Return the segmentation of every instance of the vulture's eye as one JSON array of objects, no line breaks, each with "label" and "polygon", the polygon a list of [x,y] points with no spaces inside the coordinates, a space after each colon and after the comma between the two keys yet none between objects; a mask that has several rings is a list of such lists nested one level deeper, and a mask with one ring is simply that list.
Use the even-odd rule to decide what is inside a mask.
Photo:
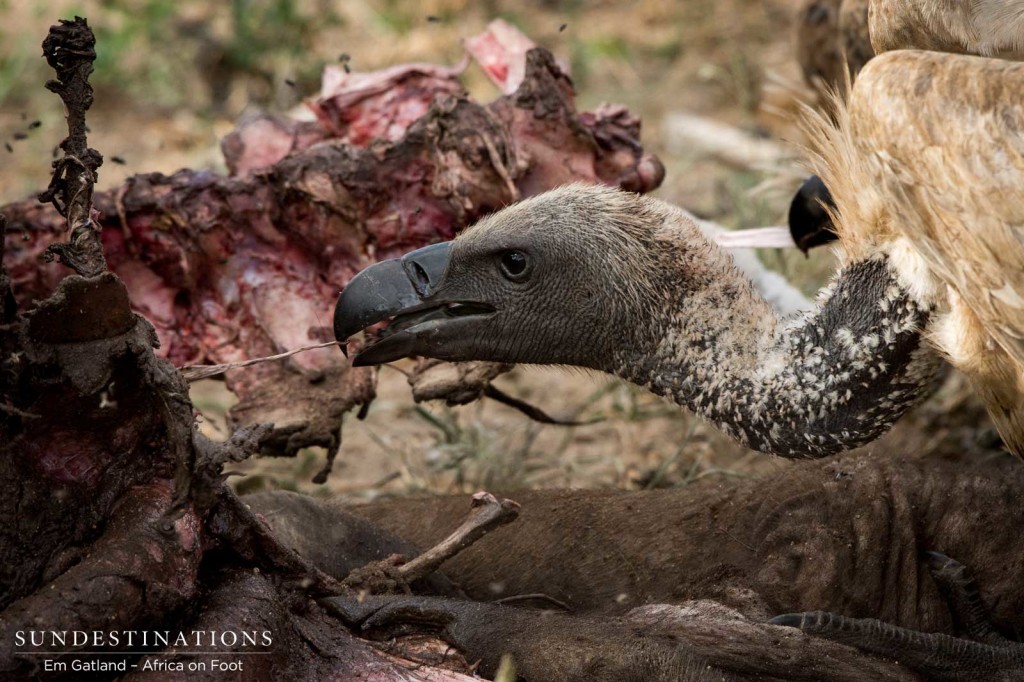
[{"label": "vulture's eye", "polygon": [[528,274],[530,264],[527,255],[521,251],[516,250],[503,251],[500,257],[500,263],[503,274],[510,280],[517,281],[524,279]]}]

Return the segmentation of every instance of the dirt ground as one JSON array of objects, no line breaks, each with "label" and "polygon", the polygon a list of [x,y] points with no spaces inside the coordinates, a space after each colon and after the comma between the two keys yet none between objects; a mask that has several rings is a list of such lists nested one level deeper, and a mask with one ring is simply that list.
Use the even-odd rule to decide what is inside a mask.
[{"label": "dirt ground", "polygon": [[[661,156],[668,174],[658,195],[733,228],[781,223],[793,181],[774,192],[752,192],[773,174],[733,168],[672,143],[662,126],[667,114],[678,111],[699,114],[766,136],[799,141],[799,133],[786,114],[805,93],[793,55],[793,0],[642,0],[634,3],[565,1],[373,0],[367,2],[260,0],[244,3],[156,0],[57,1],[0,3],[0,133],[11,150],[0,150],[0,201],[19,199],[46,185],[52,147],[63,134],[59,101],[41,86],[46,77],[38,45],[52,20],[71,12],[87,16],[100,37],[96,105],[90,115],[91,143],[108,158],[100,173],[100,188],[116,187],[129,174],[192,167],[224,172],[217,143],[239,117],[251,109],[290,110],[317,91],[319,69],[345,55],[354,70],[370,70],[416,60],[453,65],[462,56],[461,39],[479,32],[495,16],[508,19],[571,66],[583,110],[605,101],[622,102],[643,117],[645,147]],[[346,420],[342,450],[330,481],[321,487],[309,481],[322,464],[323,452],[312,448],[293,460],[258,460],[239,465],[236,486],[251,489],[279,487],[362,498],[413,491],[468,491],[484,488],[553,487],[665,487],[730,476],[748,476],[785,467],[789,463],[737,448],[687,412],[637,389],[604,376],[551,368],[519,368],[497,381],[500,388],[553,414],[596,422],[573,428],[537,425],[515,411],[491,401],[459,408],[413,404],[400,365],[381,369],[379,395],[364,421]],[[816,290],[833,266],[830,255],[766,252],[762,258],[809,292]],[[197,383],[192,394],[208,432],[219,434],[231,396],[215,381]],[[481,100],[497,95],[479,70],[472,66],[465,74],[466,87]]]}]

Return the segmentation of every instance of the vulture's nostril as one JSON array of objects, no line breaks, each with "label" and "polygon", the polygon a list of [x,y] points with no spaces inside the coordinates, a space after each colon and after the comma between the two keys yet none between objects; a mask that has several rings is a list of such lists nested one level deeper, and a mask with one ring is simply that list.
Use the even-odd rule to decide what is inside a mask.
[{"label": "vulture's nostril", "polygon": [[412,265],[413,273],[415,278],[414,285],[421,296],[425,296],[429,293],[430,281],[429,276],[423,266],[413,260]]},{"label": "vulture's nostril", "polygon": [[418,249],[401,258],[401,262],[410,283],[421,298],[426,298],[436,293],[444,277],[450,253],[450,242],[443,242]]}]

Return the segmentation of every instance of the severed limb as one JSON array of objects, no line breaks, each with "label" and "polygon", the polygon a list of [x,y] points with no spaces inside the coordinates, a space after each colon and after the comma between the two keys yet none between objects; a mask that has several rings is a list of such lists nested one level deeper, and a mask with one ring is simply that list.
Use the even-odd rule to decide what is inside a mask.
[{"label": "severed limb", "polygon": [[[95,192],[94,226],[101,231],[108,265],[126,284],[133,309],[149,318],[161,341],[160,353],[177,365],[227,365],[326,342],[331,304],[350,277],[371,262],[446,238],[502,205],[571,181],[601,182],[645,192],[660,184],[664,168],[639,145],[639,120],[620,107],[578,112],[573,86],[550,54],[538,47],[521,56],[523,77],[516,92],[485,105],[468,98],[452,72],[412,66],[337,81],[316,103],[317,123],[255,121],[242,125],[224,144],[232,176],[222,177],[203,171],[137,175],[113,192]],[[274,423],[274,433],[259,444],[262,455],[291,456],[305,446],[321,446],[336,454],[343,415],[373,400],[376,372],[349,366],[338,351],[322,347],[275,362],[226,371],[226,384],[240,399],[228,415],[232,428],[261,423]],[[38,258],[66,223],[55,208],[28,201],[3,206],[8,222],[3,256],[14,295],[22,307],[46,297],[63,273],[57,267],[39,267]],[[69,164],[76,177],[90,175]]]},{"label": "severed limb", "polygon": [[1004,638],[996,632],[982,603],[973,577],[962,564],[938,552],[930,552],[925,556],[931,572],[947,600],[955,622],[960,626],[965,637],[956,637],[940,633],[927,633],[897,626],[875,619],[853,618],[822,611],[786,614],[771,619],[769,623],[797,628],[807,634],[854,647],[878,656],[895,660],[933,680],[950,681],[982,679],[1024,680],[1024,644]]},{"label": "severed limb", "polygon": [[[492,675],[503,657],[511,657],[519,679],[571,682],[654,682],[786,679],[813,682],[825,679],[846,682],[881,679],[897,682],[908,682],[916,677],[895,665],[831,642],[788,641],[770,625],[745,621],[729,609],[693,614],[694,606],[651,605],[679,612],[668,620],[690,620],[690,626],[652,621],[649,615],[608,618],[522,608],[448,598],[409,596],[342,596],[321,600],[322,605],[351,628],[360,628],[370,638],[387,638],[426,633],[437,636],[453,645],[469,660],[480,660],[480,673]],[[693,636],[706,631],[706,641]]]},{"label": "severed limb", "polygon": [[601,682],[618,682],[622,680],[643,680],[651,682],[723,679],[685,646],[664,638],[646,638],[615,620],[600,620],[478,602],[432,597],[397,596],[369,596],[361,599],[343,596],[321,600],[323,606],[350,627],[384,636],[415,632],[430,632],[452,644],[469,660],[480,661],[479,672],[488,677],[494,675],[503,656],[510,655],[519,679]]}]

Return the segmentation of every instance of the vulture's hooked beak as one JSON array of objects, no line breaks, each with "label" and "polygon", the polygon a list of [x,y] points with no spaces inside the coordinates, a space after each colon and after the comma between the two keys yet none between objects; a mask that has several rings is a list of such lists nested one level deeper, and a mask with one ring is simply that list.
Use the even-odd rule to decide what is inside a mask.
[{"label": "vulture's hooked beak", "polygon": [[352,335],[378,322],[391,318],[390,322],[377,341],[363,348],[351,361],[354,366],[377,365],[413,355],[435,356],[439,331],[494,312],[491,305],[452,299],[445,295],[444,283],[451,254],[451,242],[444,242],[412,251],[401,258],[383,261],[366,268],[352,279],[339,296],[334,317],[335,338],[343,344]]},{"label": "vulture's hooked beak", "polygon": [[836,206],[830,191],[818,176],[811,176],[804,181],[791,203],[788,216],[789,227],[794,243],[806,256],[811,248],[829,243],[838,239],[832,220],[825,208],[826,206],[834,210]]}]

